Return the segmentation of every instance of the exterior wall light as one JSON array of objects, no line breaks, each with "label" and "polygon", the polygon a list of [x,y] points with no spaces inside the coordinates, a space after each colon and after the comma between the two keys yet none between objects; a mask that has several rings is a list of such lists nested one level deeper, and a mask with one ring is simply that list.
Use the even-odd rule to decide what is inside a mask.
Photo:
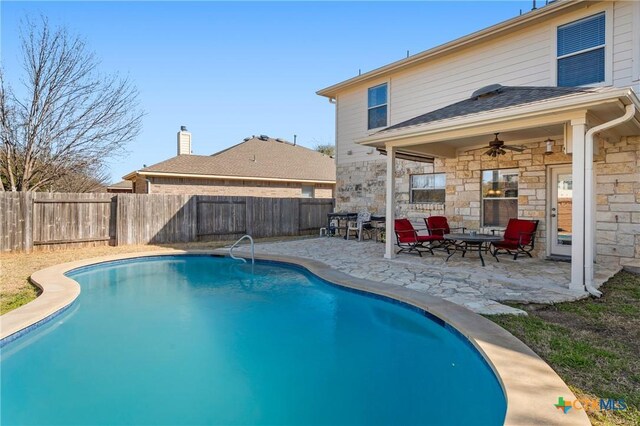
[{"label": "exterior wall light", "polygon": [[544,154],[547,155],[553,154],[553,149],[554,143],[555,141],[549,138],[548,137],[546,141],[545,139],[546,147],[546,149]]}]

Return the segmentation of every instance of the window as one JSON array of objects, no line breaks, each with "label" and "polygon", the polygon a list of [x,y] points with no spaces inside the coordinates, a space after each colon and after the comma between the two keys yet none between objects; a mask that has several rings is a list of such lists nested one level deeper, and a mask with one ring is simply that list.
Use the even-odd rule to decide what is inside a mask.
[{"label": "window", "polygon": [[481,187],[482,195],[482,212],[483,226],[488,227],[506,227],[507,223],[510,218],[517,218],[518,200],[518,169],[504,169],[502,170],[487,170],[482,172],[482,183]]},{"label": "window", "polygon": [[312,185],[302,185],[301,197],[304,198],[314,198],[314,186]]},{"label": "window", "polygon": [[446,178],[444,173],[440,174],[428,174],[412,175],[411,180],[410,191],[411,203],[445,203],[445,190]]},{"label": "window", "polygon": [[557,32],[557,85],[566,87],[586,85],[605,81],[605,12],[558,27]]},{"label": "window", "polygon": [[368,129],[373,129],[387,126],[387,85],[386,83],[368,89]]}]

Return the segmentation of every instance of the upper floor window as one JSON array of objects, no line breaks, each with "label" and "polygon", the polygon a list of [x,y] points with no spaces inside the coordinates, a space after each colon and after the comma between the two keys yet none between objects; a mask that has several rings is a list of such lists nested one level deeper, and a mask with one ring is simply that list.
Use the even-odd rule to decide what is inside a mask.
[{"label": "upper floor window", "polygon": [[386,83],[368,89],[368,129],[373,129],[387,126],[387,85]]},{"label": "upper floor window", "polygon": [[605,81],[605,12],[598,14],[558,27],[557,32],[557,85],[566,87],[586,85]]},{"label": "upper floor window", "polygon": [[412,175],[411,180],[410,195],[412,203],[445,203],[446,183],[446,175],[443,173],[435,174],[428,174]]}]

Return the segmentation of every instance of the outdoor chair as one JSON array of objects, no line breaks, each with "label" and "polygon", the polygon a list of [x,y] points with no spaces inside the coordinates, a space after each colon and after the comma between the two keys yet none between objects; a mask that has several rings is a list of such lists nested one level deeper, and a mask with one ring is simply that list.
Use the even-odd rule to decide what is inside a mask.
[{"label": "outdoor chair", "polygon": [[440,235],[419,235],[417,230],[415,230],[409,219],[396,219],[395,222],[394,229],[396,236],[396,243],[400,249],[397,253],[405,252],[409,253],[416,252],[422,257],[421,251],[428,251],[433,255],[433,251],[432,246],[434,242],[441,242],[445,239]]},{"label": "outdoor chair", "polygon": [[373,228],[371,224],[371,214],[367,211],[363,211],[358,213],[356,221],[352,220],[347,223],[347,239],[349,239],[350,233],[355,232],[359,241],[363,240],[363,234],[367,233],[370,240],[372,236],[371,232]]},{"label": "outdoor chair", "polygon": [[[452,230],[457,231],[465,232],[467,228],[465,227],[450,227],[447,218],[444,216],[431,216],[424,219],[426,227],[430,235],[438,235],[444,238],[445,235],[450,234]],[[449,246],[453,245],[455,242],[442,239],[441,247],[449,252]]]},{"label": "outdoor chair", "polygon": [[[504,233],[503,240],[491,242],[493,249],[492,255],[497,259],[497,255],[500,251],[504,251],[514,256],[515,261],[520,254],[526,254],[530,257],[532,257],[531,253],[534,248],[536,231],[538,226],[539,220],[529,220],[510,218]],[[492,230],[492,233],[495,234],[496,230]]]}]

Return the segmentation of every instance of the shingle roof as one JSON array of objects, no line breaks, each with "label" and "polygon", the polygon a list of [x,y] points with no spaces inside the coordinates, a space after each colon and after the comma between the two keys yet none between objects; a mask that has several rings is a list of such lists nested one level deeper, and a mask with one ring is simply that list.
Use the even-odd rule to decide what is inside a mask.
[{"label": "shingle roof", "polygon": [[334,159],[317,151],[284,141],[280,141],[270,138],[261,141],[257,136],[224,150],[210,156],[194,155],[179,155],[159,163],[143,168],[139,172],[154,172],[184,174],[241,177],[272,178],[290,180],[307,180],[336,182],[336,169]]},{"label": "shingle roof", "polygon": [[132,181],[123,180],[122,181],[112,184],[108,185],[107,188],[112,189],[132,189]]},{"label": "shingle roof", "polygon": [[465,116],[488,111],[518,106],[563,97],[577,96],[587,93],[592,93],[604,90],[600,88],[576,87],[545,87],[523,86],[501,86],[497,92],[485,96],[473,97],[464,100],[421,115],[381,130],[381,132],[429,123],[442,120]]}]

